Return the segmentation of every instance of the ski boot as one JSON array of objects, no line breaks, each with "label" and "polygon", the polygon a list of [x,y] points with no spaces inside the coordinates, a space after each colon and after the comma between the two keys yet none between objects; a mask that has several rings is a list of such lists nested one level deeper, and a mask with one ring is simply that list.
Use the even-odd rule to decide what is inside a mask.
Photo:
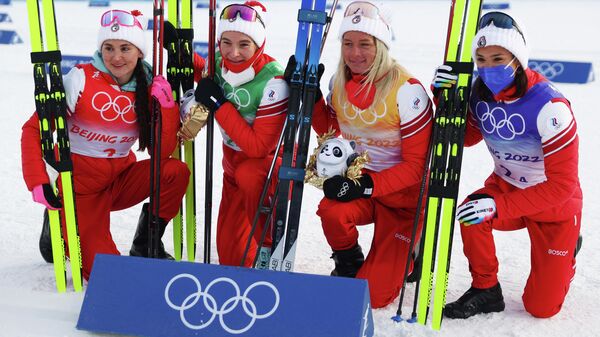
[{"label": "ski boot", "polygon": [[53,255],[50,228],[48,210],[45,208],[43,216],[43,222],[41,234],[39,240],[39,249],[42,256],[44,260],[48,263],[53,263]]},{"label": "ski boot", "polygon": [[360,245],[356,244],[355,246],[349,249],[345,250],[334,250],[331,257],[335,263],[335,269],[331,272],[331,276],[335,276],[344,277],[354,278],[358,272],[362,265],[364,261],[364,256]]},{"label": "ski boot", "polygon": [[[140,215],[137,228],[130,251],[130,256],[148,257],[148,228],[149,212],[148,210],[149,204],[145,203],[142,207],[142,211]],[[172,256],[165,251],[163,243],[161,239],[158,249],[158,254],[157,258],[161,259],[174,260]],[[163,236],[168,222],[160,218],[158,220],[160,239]]]},{"label": "ski boot", "polygon": [[460,297],[457,301],[447,304],[444,309],[444,316],[450,318],[457,318],[464,319],[479,314],[483,313],[500,312],[504,310],[505,305],[500,284],[498,284],[490,288],[485,289],[471,288]]}]

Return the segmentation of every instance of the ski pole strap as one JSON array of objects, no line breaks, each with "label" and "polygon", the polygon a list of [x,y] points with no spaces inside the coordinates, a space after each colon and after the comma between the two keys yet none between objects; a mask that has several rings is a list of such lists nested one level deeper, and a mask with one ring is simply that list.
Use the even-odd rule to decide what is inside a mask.
[{"label": "ski pole strap", "polygon": [[31,51],[30,58],[31,56],[31,61],[33,64],[42,63],[47,63],[54,62],[58,63],[62,61],[62,56],[60,50],[56,50],[54,51],[32,52]]},{"label": "ski pole strap", "polygon": [[326,12],[313,10],[301,9],[298,12],[298,22],[302,22],[322,24],[323,25],[327,23],[328,17]]},{"label": "ski pole strap", "polygon": [[285,167],[281,166],[279,172],[278,176],[280,180],[304,181],[305,174],[305,170],[300,168]]},{"label": "ski pole strap", "polygon": [[452,73],[459,74],[467,74],[471,75],[473,71],[474,67],[474,63],[472,62],[445,62],[444,65],[449,65],[452,69]]}]

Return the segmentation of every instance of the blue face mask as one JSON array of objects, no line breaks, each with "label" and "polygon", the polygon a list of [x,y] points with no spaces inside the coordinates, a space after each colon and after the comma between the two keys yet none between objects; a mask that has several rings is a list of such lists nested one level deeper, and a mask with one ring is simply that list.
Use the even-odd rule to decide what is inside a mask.
[{"label": "blue face mask", "polygon": [[513,83],[516,71],[510,66],[514,60],[514,59],[506,65],[501,65],[490,67],[483,67],[478,69],[479,75],[484,83],[491,91],[495,95],[497,95],[503,90]]}]

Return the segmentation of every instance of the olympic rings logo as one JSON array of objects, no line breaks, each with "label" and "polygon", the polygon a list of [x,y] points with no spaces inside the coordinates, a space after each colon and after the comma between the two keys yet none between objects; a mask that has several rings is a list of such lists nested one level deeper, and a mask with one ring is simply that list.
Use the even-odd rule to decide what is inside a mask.
[{"label": "olympic rings logo", "polygon": [[[182,323],[188,328],[194,330],[200,330],[209,326],[215,319],[218,315],[221,327],[230,334],[241,334],[249,330],[254,324],[257,319],[262,319],[270,317],[278,308],[280,300],[280,296],[278,291],[273,284],[265,281],[259,281],[252,284],[240,295],[241,291],[239,285],[232,279],[225,277],[218,278],[210,282],[203,291],[199,280],[191,274],[184,273],[177,275],[170,280],[166,286],[164,294],[166,303],[173,309],[179,311]],[[275,302],[270,310],[263,314],[259,314],[255,303],[248,296],[253,289],[260,286],[264,286],[272,290],[275,297]],[[169,295],[172,286],[178,279],[189,279],[196,285],[197,291],[187,296],[180,305],[174,304]],[[245,313],[251,320],[246,326],[240,329],[235,329],[228,326],[223,317],[237,308],[240,301],[242,304],[242,308]],[[185,315],[185,312],[196,305],[202,296],[203,300],[203,305],[212,315],[209,320],[197,325],[189,322]],[[228,299],[219,307],[215,298],[210,293],[210,288],[220,283],[230,284],[235,291],[235,295]]]},{"label": "olympic rings logo", "polygon": [[226,98],[235,105],[237,109],[248,107],[251,101],[251,96],[248,90],[244,88],[235,88],[225,80],[219,76],[215,76],[215,79],[223,89]]},{"label": "olympic rings logo", "polygon": [[[129,97],[122,95],[116,96],[113,101],[111,96],[108,93],[100,91],[95,94],[92,99],[92,106],[99,112],[102,119],[108,122],[114,121],[120,117],[122,121],[128,124],[136,123],[137,117],[135,113],[129,113],[134,111],[134,105]],[[109,115],[114,112],[114,117]],[[118,104],[120,100],[122,103]]]},{"label": "olympic rings logo", "polygon": [[382,102],[383,110],[381,114],[378,114],[376,110],[370,107],[366,110],[363,110],[352,105],[348,102],[341,102],[341,98],[338,98],[338,103],[342,106],[344,115],[350,120],[355,120],[358,116],[364,124],[371,125],[375,124],[379,118],[381,118],[385,116],[387,112],[387,106],[385,102]]},{"label": "olympic rings logo", "polygon": [[505,140],[511,140],[525,132],[525,120],[520,114],[516,113],[508,116],[506,111],[500,107],[495,107],[491,111],[489,105],[485,102],[482,101],[476,104],[476,114],[481,123],[483,129],[489,134],[496,133],[501,138]]},{"label": "olympic rings logo", "polygon": [[349,190],[349,186],[348,182],[344,182],[338,194],[337,193],[337,197],[341,197],[345,195],[348,191]]},{"label": "olympic rings logo", "polygon": [[540,73],[549,79],[553,79],[554,77],[558,76],[563,73],[564,69],[564,64],[560,63],[540,62],[541,63],[535,62],[530,62],[529,65],[532,69]]}]

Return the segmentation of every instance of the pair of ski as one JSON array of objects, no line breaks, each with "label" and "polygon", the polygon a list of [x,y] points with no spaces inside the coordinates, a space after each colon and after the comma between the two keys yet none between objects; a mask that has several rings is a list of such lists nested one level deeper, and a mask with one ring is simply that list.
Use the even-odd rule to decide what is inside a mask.
[{"label": "pair of ski", "polygon": [[[177,29],[177,41],[172,41],[166,47],[168,55],[167,68],[167,79],[172,87],[174,99],[178,102],[182,94],[194,87],[193,49],[192,0],[170,0],[167,4],[169,22]],[[182,213],[185,208],[186,254],[189,261],[194,261],[196,253],[196,224],[195,153],[195,140],[184,141],[183,150],[183,159],[191,173],[184,201],[185,207],[181,207],[173,221],[174,259],[182,260],[183,250],[183,220]],[[174,154],[174,158],[182,158],[181,146],[178,146]]]},{"label": "pair of ski", "polygon": [[[279,271],[292,271],[294,266],[296,244],[298,233],[306,163],[308,156],[313,108],[319,87],[318,69],[321,50],[330,22],[326,11],[326,0],[302,0],[298,16],[298,31],[294,56],[296,66],[291,75],[287,115],[280,138],[276,147],[275,154],[283,145],[282,163],[280,167],[274,196],[269,206],[263,206],[275,167],[276,157],[272,163],[260,199],[260,204],[254,218],[241,262],[244,266],[261,213],[267,217],[258,245],[259,250],[252,263],[255,267]],[[267,231],[272,225],[272,245],[267,262],[261,257],[265,265],[257,265],[258,255],[264,253],[262,245]]]},{"label": "pair of ski", "polygon": [[[41,148],[44,161],[59,173],[63,207],[62,211],[56,210],[48,210],[54,269],[57,290],[65,293],[67,286],[67,262],[64,238],[61,228],[61,217],[65,224],[73,287],[75,291],[81,291],[83,286],[80,243],[78,231],[73,185],[72,172],[73,167],[71,159],[68,129],[66,121],[67,113],[66,96],[61,74],[61,53],[59,49],[53,0],[41,0],[42,12],[40,12],[40,4],[38,0],[27,0],[27,7],[32,49],[31,60],[33,65],[35,106],[39,121]],[[54,186],[54,191],[58,194],[58,186]]]},{"label": "pair of ski", "polygon": [[[472,42],[475,35],[481,10],[481,0],[453,0],[450,12],[444,64],[450,65],[458,77],[457,82],[453,87],[440,89],[428,157],[428,166],[425,173],[418,206],[419,211],[422,204],[426,180],[428,180],[423,231],[423,236],[420,241],[418,258],[415,262],[415,270],[421,269],[420,280],[416,282],[414,306],[410,321],[426,324],[433,292],[433,310],[430,324],[435,331],[440,329],[445,304],[453,236],[465,131],[473,68],[471,49]],[[401,321],[401,311],[409,261],[407,261],[404,281],[397,314],[393,319],[397,321]],[[413,253],[416,230],[420,214],[418,211],[409,250]]]},{"label": "pair of ski", "polygon": [[[194,68],[193,64],[194,58],[193,39],[194,35],[192,18],[193,4],[192,0],[169,0],[168,5],[168,19],[177,29],[177,40],[166,46],[168,54],[167,71],[167,78],[173,90],[175,99],[179,100],[181,95],[194,87]],[[191,173],[185,196],[185,224],[187,260],[191,262],[195,261],[196,251],[196,207],[195,144],[194,140],[184,141],[183,149],[184,153],[184,161]],[[214,116],[210,113],[206,125],[207,133],[205,177],[205,218],[203,263],[210,263],[211,245],[213,155],[214,123]],[[215,58],[216,6],[216,0],[209,0],[209,18],[207,70],[210,78],[214,77]],[[182,260],[183,242],[183,225],[182,212],[184,208],[180,206],[180,210],[173,220],[174,258],[178,261]],[[181,147],[177,147],[173,157],[181,158]]]}]

